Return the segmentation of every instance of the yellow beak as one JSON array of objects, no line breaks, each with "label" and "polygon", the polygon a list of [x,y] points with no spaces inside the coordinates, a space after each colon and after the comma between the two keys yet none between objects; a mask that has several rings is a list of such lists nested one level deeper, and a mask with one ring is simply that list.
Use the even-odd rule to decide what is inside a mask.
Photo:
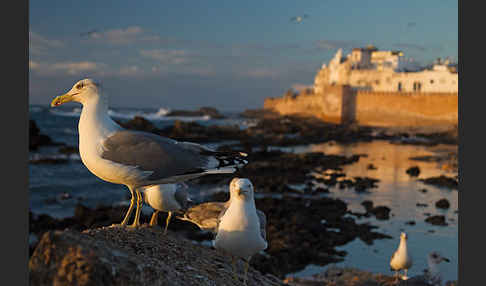
[{"label": "yellow beak", "polygon": [[66,94],[58,96],[53,99],[51,103],[51,107],[55,107],[60,105],[64,103],[72,101],[72,96],[75,94],[71,94],[67,93]]}]

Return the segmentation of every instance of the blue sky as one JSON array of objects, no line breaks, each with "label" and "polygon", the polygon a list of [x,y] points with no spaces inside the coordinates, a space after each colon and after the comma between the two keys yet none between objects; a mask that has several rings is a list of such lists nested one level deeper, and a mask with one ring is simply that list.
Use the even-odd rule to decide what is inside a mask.
[{"label": "blue sky", "polygon": [[[66,91],[79,79],[90,77],[101,81],[113,107],[162,107],[192,109],[204,106],[213,106],[221,110],[234,111],[262,107],[264,98],[279,96],[292,87],[299,88],[313,83],[315,74],[322,64],[329,61],[339,47],[348,52],[351,48],[372,44],[381,49],[403,50],[406,56],[426,64],[439,57],[458,58],[458,0],[371,0],[367,1],[351,0],[334,1],[328,0],[191,1],[187,0],[173,1],[49,1],[31,0],[30,4],[29,61],[29,76],[30,104],[48,104],[53,97]],[[307,15],[299,24],[290,18]]]}]

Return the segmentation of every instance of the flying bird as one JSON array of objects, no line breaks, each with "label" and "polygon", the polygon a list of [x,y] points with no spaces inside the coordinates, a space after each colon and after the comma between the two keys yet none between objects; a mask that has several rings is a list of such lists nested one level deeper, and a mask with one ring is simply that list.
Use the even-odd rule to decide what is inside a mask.
[{"label": "flying bird", "polygon": [[226,203],[214,202],[204,203],[191,208],[187,211],[181,219],[193,222],[203,230],[207,230],[215,233],[215,238],[213,244],[215,248],[223,250],[231,255],[234,278],[236,279],[236,257],[242,258],[245,262],[244,283],[246,284],[249,262],[252,256],[262,250],[267,249],[266,232],[266,217],[264,213],[256,209],[254,198],[254,189],[250,179],[234,178],[230,183],[230,198]]},{"label": "flying bird", "polygon": [[410,269],[412,265],[412,258],[409,253],[407,247],[407,241],[408,237],[406,233],[402,232],[400,235],[400,243],[397,249],[393,254],[391,258],[390,263],[391,269],[395,271],[397,280],[398,282],[399,272],[400,270],[404,270],[405,275],[401,277],[404,281],[408,279],[407,274],[408,269]]},{"label": "flying bird", "polygon": [[297,16],[290,18],[290,22],[299,23],[300,23],[304,20],[303,19],[309,18],[307,17],[311,17],[309,15],[305,14],[302,16]]},{"label": "flying bird", "polygon": [[181,182],[210,174],[232,173],[247,163],[246,153],[230,151],[226,152],[213,150],[202,145],[188,142],[180,142],[148,132],[126,130],[112,120],[108,114],[108,106],[107,99],[100,90],[100,85],[91,79],[84,79],[77,82],[66,94],[58,96],[52,100],[51,107],[55,107],[68,102],[79,102],[83,106],[78,125],[79,141],[79,150],[82,161],[89,171],[101,179],[112,183],[126,185],[131,194],[131,200],[129,208],[120,226],[125,226],[132,213],[135,202],[135,192],[137,199],[137,204],[134,221],[132,227],[139,226],[140,213],[143,202],[139,188],[146,186]]},{"label": "flying bird", "polygon": [[94,35],[98,34],[98,30],[96,29],[95,29],[85,32],[80,33],[81,38],[82,37],[86,37],[84,36],[90,37]]},{"label": "flying bird", "polygon": [[165,226],[164,233],[165,235],[167,233],[167,229],[171,219],[173,212],[182,212],[188,208],[190,200],[188,194],[185,190],[186,186],[182,189],[178,188],[178,184],[160,184],[158,185],[149,186],[143,188],[144,198],[146,203],[154,209],[154,212],[151,218],[150,222],[150,226],[157,225],[157,221],[159,212],[163,211],[168,213]]}]

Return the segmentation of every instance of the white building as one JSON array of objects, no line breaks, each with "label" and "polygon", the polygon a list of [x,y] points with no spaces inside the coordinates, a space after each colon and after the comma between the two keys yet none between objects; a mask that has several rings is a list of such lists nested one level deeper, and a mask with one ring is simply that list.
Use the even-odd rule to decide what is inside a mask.
[{"label": "white building", "polygon": [[356,48],[344,58],[341,49],[339,49],[327,67],[324,64],[316,76],[314,84],[314,91],[318,93],[323,91],[323,86],[330,84],[346,84],[351,85],[354,89],[384,92],[458,92],[458,74],[455,68],[451,68],[448,61],[435,64],[432,69],[424,69],[418,70],[416,67],[412,68],[410,62],[404,59],[402,51],[380,51],[371,45],[365,48]]}]

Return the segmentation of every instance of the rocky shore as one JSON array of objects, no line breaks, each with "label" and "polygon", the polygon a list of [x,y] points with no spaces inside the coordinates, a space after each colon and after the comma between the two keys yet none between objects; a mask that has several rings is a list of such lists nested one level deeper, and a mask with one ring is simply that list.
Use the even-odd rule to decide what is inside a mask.
[{"label": "rocky shore", "polygon": [[[356,270],[343,270],[339,276],[320,277],[319,284],[302,279],[284,280],[287,274],[299,271],[309,264],[322,265],[342,261],[347,253],[335,249],[357,238],[369,245],[376,239],[388,239],[392,237],[381,233],[373,225],[356,223],[356,217],[373,216],[380,220],[389,219],[390,208],[363,201],[366,213],[352,213],[343,200],[320,196],[330,191],[326,187],[350,188],[357,192],[369,192],[379,184],[379,179],[363,177],[347,178],[342,171],[342,166],[358,162],[365,153],[346,156],[330,155],[319,152],[299,154],[270,150],[270,146],[294,146],[333,141],[341,143],[368,142],[372,140],[387,140],[396,144],[447,144],[458,141],[453,131],[442,131],[438,133],[411,133],[351,125],[337,125],[323,122],[316,119],[293,116],[280,116],[261,110],[249,110],[240,115],[257,120],[256,124],[245,129],[234,126],[203,125],[193,122],[175,121],[174,125],[161,129],[142,117],[117,122],[126,128],[151,132],[179,140],[203,143],[228,141],[237,142],[219,146],[221,150],[240,150],[248,153],[250,163],[235,174],[206,176],[192,181],[195,185],[226,185],[233,176],[248,177],[255,186],[257,208],[266,213],[268,248],[264,254],[257,254],[252,259],[248,285],[282,285],[283,281],[289,285],[389,285],[390,277]],[[58,219],[45,215],[30,214],[29,227],[31,238],[29,267],[32,285],[130,285],[134,281],[144,282],[148,285],[241,285],[241,281],[231,280],[231,259],[206,245],[212,237],[189,222],[173,219],[169,227],[169,235],[163,236],[159,228],[142,227],[136,230],[108,226],[120,222],[128,207],[99,206],[93,209],[77,204],[74,217]],[[30,130],[31,150],[57,144],[44,136],[32,120]],[[458,178],[426,178],[423,182],[458,189]],[[175,111],[169,116],[218,116],[218,111],[204,108],[194,113]],[[60,156],[57,161],[53,159],[31,159],[31,164],[63,164],[68,160]],[[63,146],[58,149],[61,156],[77,156],[77,147]],[[203,201],[226,201],[230,196],[224,191],[208,197]],[[448,225],[445,221],[433,216],[426,221],[431,224]],[[457,156],[449,158],[451,165],[457,167]],[[166,214],[160,214],[158,223],[165,223]],[[142,213],[141,222],[148,222],[150,217]],[[408,172],[412,177],[420,170],[414,169]],[[442,201],[438,207],[443,209],[446,204]]]}]

